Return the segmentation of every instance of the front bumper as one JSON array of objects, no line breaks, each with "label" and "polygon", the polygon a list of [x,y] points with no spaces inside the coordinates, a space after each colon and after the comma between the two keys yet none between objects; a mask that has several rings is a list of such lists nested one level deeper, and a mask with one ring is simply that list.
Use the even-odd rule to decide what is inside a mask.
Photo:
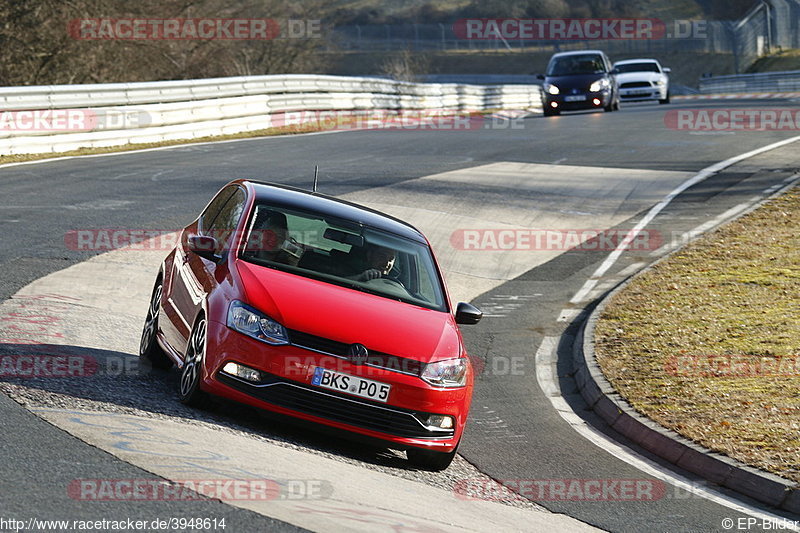
[{"label": "front bumper", "polygon": [[638,101],[659,100],[666,99],[666,89],[656,87],[651,88],[640,88],[620,89],[620,99],[624,101]]},{"label": "front bumper", "polygon": [[[445,452],[455,449],[463,432],[471,400],[471,376],[466,387],[451,389],[436,388],[414,375],[372,366],[354,364],[343,358],[291,345],[270,346],[233,331],[219,323],[209,323],[209,330],[205,373],[202,388],[212,394],[271,411],[383,441],[390,447],[400,448],[419,447]],[[392,385],[388,400],[384,403],[311,385],[316,366]],[[255,384],[225,373],[221,370],[227,362],[234,362],[261,371],[263,380]],[[430,414],[452,416],[456,425],[452,430],[432,429],[423,423]]]},{"label": "front bumper", "polygon": [[[611,104],[612,94],[610,90],[595,93],[586,91],[575,94],[564,94],[554,95],[546,94],[544,100],[544,105],[546,109],[550,109],[564,111],[594,109],[606,107]],[[556,103],[556,108],[551,104]]]}]

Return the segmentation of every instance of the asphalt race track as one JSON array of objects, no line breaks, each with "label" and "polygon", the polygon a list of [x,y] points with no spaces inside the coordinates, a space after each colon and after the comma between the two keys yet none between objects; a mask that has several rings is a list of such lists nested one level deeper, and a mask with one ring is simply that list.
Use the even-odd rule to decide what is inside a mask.
[{"label": "asphalt race track", "polygon": [[[484,129],[461,131],[365,131],[269,138],[188,146],[108,156],[77,158],[0,168],[0,267],[3,273],[0,302],[35,280],[88,259],[96,253],[72,250],[64,244],[67,231],[92,228],[179,229],[192,220],[220,186],[241,176],[310,188],[315,163],[320,166],[320,191],[382,208],[404,198],[407,204],[417,197],[433,223],[436,205],[450,202],[465,222],[479,217],[481,223],[464,227],[537,226],[559,218],[585,222],[581,227],[630,229],[643,214],[685,179],[716,163],[797,135],[791,131],[725,132],[704,133],[671,130],[664,124],[665,111],[683,108],[784,108],[797,103],[776,101],[674,102],[671,106],[628,105],[619,113],[577,113],[546,119],[536,115],[512,124],[499,119]],[[527,264],[525,252],[512,253],[503,274],[496,277],[472,264],[484,260],[465,251],[434,244],[436,253],[455,264],[453,293],[466,295],[488,315],[477,327],[463,328],[471,353],[485,361],[486,369],[477,379],[470,423],[460,450],[461,457],[496,480],[643,480],[654,478],[583,437],[560,416],[537,379],[537,353],[546,341],[552,343],[559,360],[553,367],[561,393],[574,412],[593,427],[657,464],[663,464],[604,427],[582,401],[570,376],[572,344],[582,310],[616,282],[659,257],[655,250],[625,252],[590,298],[570,305],[570,301],[608,255],[608,251],[552,250]],[[65,496],[64,485],[77,478],[136,478],[153,476],[48,424],[8,398],[0,394],[1,444],[5,454],[0,486],[3,513],[46,518],[130,516],[211,515],[228,517],[230,530],[294,531],[293,525],[215,501],[79,504]],[[752,515],[667,484],[664,495],[654,501],[536,501],[537,505],[608,531],[723,531],[722,518],[745,518]],[[689,231],[792,177],[800,166],[796,143],[736,164],[681,194],[648,226],[667,236]],[[329,444],[312,432],[298,429],[282,436],[375,469],[375,462],[350,445]],[[216,418],[264,431],[257,420],[241,421],[218,411]],[[502,216],[474,210],[479,205],[502,205]],[[741,500],[742,506],[772,512],[759,504]],[[402,461],[377,465],[402,471]],[[503,169],[482,180],[482,169]],[[485,290],[469,292],[474,277]],[[513,177],[504,183],[507,168],[517,169]],[[558,168],[582,167],[581,179],[571,179],[579,170]],[[701,489],[706,484],[687,475]],[[176,401],[165,392],[164,403]]]}]

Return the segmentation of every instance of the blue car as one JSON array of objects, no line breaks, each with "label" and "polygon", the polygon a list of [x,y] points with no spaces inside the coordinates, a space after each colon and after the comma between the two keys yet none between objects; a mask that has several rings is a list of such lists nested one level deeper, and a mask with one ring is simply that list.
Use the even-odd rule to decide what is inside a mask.
[{"label": "blue car", "polygon": [[544,105],[544,115],[549,116],[558,115],[562,111],[593,109],[603,109],[607,112],[619,110],[619,91],[616,78],[611,63],[605,53],[599,50],[585,50],[559,53],[553,55],[549,62],[545,76],[538,76],[543,79]]}]

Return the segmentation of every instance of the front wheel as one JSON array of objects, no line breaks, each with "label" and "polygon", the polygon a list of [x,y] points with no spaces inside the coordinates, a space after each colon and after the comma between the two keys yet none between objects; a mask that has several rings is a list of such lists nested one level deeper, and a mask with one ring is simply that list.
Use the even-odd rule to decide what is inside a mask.
[{"label": "front wheel", "polygon": [[659,100],[659,103],[663,105],[664,104],[669,104],[670,102],[670,96],[668,93],[665,99],[663,99]]},{"label": "front wheel", "polygon": [[208,394],[201,390],[200,386],[204,369],[207,323],[204,317],[200,317],[191,332],[180,377],[179,399],[183,403],[190,406],[200,408],[207,407],[210,402]]},{"label": "front wheel", "polygon": [[157,340],[158,324],[163,287],[162,281],[159,277],[152,292],[151,299],[141,337],[139,351],[139,356],[148,360],[154,368],[169,369],[173,364],[171,360],[159,345]]},{"label": "front wheel", "polygon": [[430,471],[441,471],[446,469],[452,462],[457,452],[457,447],[451,452],[440,452],[415,448],[408,449],[406,453],[409,461],[412,465],[420,469]]}]

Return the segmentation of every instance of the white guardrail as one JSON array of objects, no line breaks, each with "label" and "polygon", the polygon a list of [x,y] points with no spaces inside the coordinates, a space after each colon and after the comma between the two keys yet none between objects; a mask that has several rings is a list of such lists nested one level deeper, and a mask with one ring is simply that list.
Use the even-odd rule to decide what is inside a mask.
[{"label": "white guardrail", "polygon": [[[323,111],[366,113],[375,111],[402,112],[462,113],[492,110],[523,110],[542,111],[541,87],[532,85],[507,85],[487,86],[452,84],[417,84],[383,79],[311,75],[270,75],[197,80],[85,85],[37,86],[0,88],[0,155],[64,152],[81,148],[181,140],[254,131],[286,124],[285,113]],[[300,122],[314,120],[314,113],[308,113]]]},{"label": "white guardrail", "polygon": [[800,91],[800,70],[796,71],[770,72],[761,73],[719,76],[701,79],[699,83],[700,94],[716,94],[758,92],[795,92]]}]

